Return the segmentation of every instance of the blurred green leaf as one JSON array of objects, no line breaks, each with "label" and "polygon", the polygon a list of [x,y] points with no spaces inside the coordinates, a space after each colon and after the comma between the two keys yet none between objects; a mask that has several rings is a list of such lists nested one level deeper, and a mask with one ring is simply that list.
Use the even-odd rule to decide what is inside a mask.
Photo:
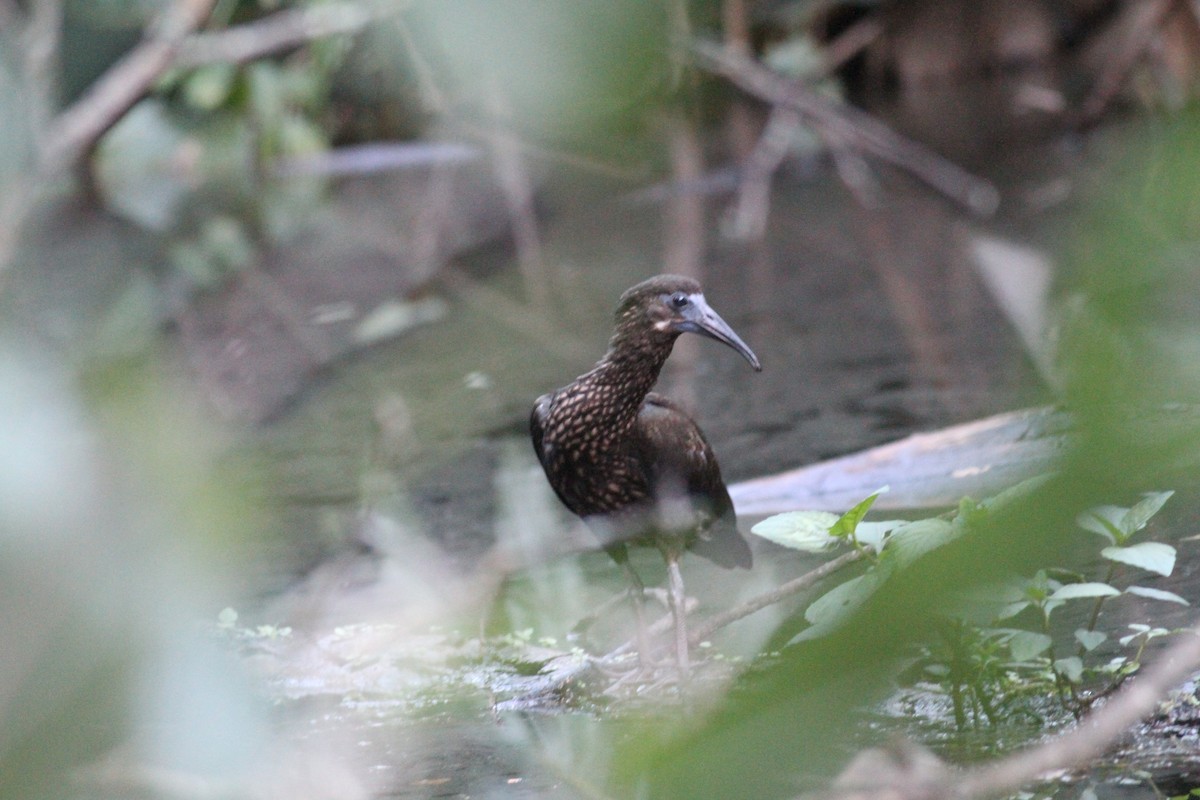
[{"label": "blurred green leaf", "polygon": [[1175,494],[1173,490],[1153,493],[1147,493],[1144,498],[1130,509],[1124,521],[1123,529],[1131,534],[1144,528],[1152,517],[1157,514],[1169,499]]},{"label": "blurred green leaf", "polygon": [[1013,659],[1020,662],[1028,661],[1050,649],[1053,643],[1052,638],[1048,635],[1041,633],[1026,631],[1019,631],[1009,639],[1008,643]]},{"label": "blurred green leaf", "polygon": [[872,546],[879,552],[885,546],[886,538],[891,532],[909,523],[905,520],[881,520],[879,521],[864,521],[859,523],[855,529],[855,538],[860,544]]},{"label": "blurred green leaf", "polygon": [[791,641],[794,643],[821,636],[838,627],[879,587],[880,579],[876,571],[843,582],[810,604],[804,613],[805,618],[811,623],[811,627],[804,630]]},{"label": "blurred green leaf", "polygon": [[1054,592],[1048,600],[1052,601],[1119,596],[1121,592],[1110,585],[1099,582],[1085,582],[1065,585]]},{"label": "blurred green leaf", "polygon": [[837,522],[838,517],[830,512],[816,511],[796,511],[774,515],[752,526],[751,533],[786,547],[811,552],[821,552],[837,546],[838,540],[832,537],[829,532],[830,527]]},{"label": "blurred green leaf", "polygon": [[1176,556],[1175,548],[1166,544],[1155,542],[1144,542],[1126,547],[1109,546],[1103,549],[1100,554],[1108,560],[1131,565],[1166,576],[1170,575],[1174,568]]},{"label": "blurred green leaf", "polygon": [[1161,600],[1176,603],[1183,605],[1190,605],[1189,601],[1179,595],[1168,591],[1146,587],[1138,586],[1131,586],[1126,588],[1126,593],[1147,598]]},{"label": "blurred green leaf", "polygon": [[1111,543],[1116,544],[1124,540],[1125,536],[1121,526],[1122,521],[1127,513],[1128,509],[1116,506],[1102,506],[1088,510],[1077,516],[1077,523],[1084,529],[1098,534],[1108,539]]},{"label": "blurred green leaf", "polygon": [[1083,664],[1082,659],[1076,656],[1054,660],[1054,669],[1060,673],[1073,683],[1079,683],[1083,675]]},{"label": "blurred green leaf", "polygon": [[1114,544],[1122,545],[1147,525],[1149,521],[1175,492],[1167,491],[1148,494],[1132,508],[1127,508],[1109,505],[1101,506],[1086,511],[1076,519],[1081,527],[1104,536]]},{"label": "blurred green leaf", "polygon": [[938,518],[931,518],[907,523],[893,530],[889,538],[886,552],[891,553],[897,565],[903,567],[911,564],[926,554],[946,544],[961,535],[961,531],[955,528],[949,521]]},{"label": "blurred green leaf", "polygon": [[150,98],[138,104],[126,114],[100,142],[97,150],[95,170],[107,204],[124,217],[149,230],[164,231],[176,224],[183,201],[195,186],[194,162],[184,157],[188,144],[188,136],[162,102]]},{"label": "blurred green leaf", "polygon": [[236,66],[232,64],[221,63],[200,67],[184,78],[182,91],[185,101],[194,108],[204,111],[214,111],[226,103],[229,98],[238,74]]},{"label": "blurred green leaf", "polygon": [[1091,631],[1084,629],[1077,629],[1074,633],[1074,638],[1089,652],[1107,640],[1108,636],[1106,633],[1099,631]]}]

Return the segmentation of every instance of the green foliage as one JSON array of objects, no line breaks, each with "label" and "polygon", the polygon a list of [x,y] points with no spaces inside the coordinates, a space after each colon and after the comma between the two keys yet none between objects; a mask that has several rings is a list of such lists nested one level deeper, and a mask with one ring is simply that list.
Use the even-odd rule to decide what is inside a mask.
[{"label": "green foliage", "polygon": [[169,72],[150,95],[128,112],[98,144],[93,166],[104,202],[118,214],[146,230],[162,236],[169,267],[199,287],[214,285],[254,263],[260,249],[285,241],[299,229],[319,207],[324,191],[323,178],[279,174],[278,166],[290,159],[315,155],[329,148],[328,111],[333,80],[347,50],[343,39],[320,40],[283,59],[265,59],[242,64],[220,63]]},{"label": "green foliage", "polygon": [[[1098,554],[1110,564],[1102,581],[1062,570],[1039,569],[1032,576],[978,589],[956,613],[943,615],[935,642],[919,646],[917,679],[938,685],[952,700],[958,727],[1042,715],[1037,701],[1049,695],[1057,698],[1060,711],[1078,714],[1094,697],[1103,695],[1137,668],[1146,642],[1169,631],[1146,625],[1131,626],[1132,633],[1119,639],[1119,645],[1133,654],[1113,656],[1111,648],[1100,653],[1109,636],[1095,628],[1103,602],[1126,594],[1185,605],[1188,601],[1168,591],[1135,585],[1114,586],[1117,567],[1128,566],[1165,576],[1173,571],[1176,549],[1162,542],[1130,543],[1173,494],[1150,493],[1132,507],[1100,506],[1077,516],[1079,525],[1113,543]],[[1009,507],[1045,481],[1040,477],[980,503],[964,498],[954,515],[913,521],[877,523],[885,530],[873,544],[879,553],[864,573],[841,583],[812,602],[803,613],[809,626],[791,640],[793,644],[825,637],[851,619],[894,575],[988,521],[988,516]],[[877,492],[839,518],[822,512],[795,512],[773,516],[752,528],[755,533],[783,545],[807,551],[828,550],[842,540],[857,544],[856,534]],[[1080,602],[1092,604],[1089,624],[1068,633],[1053,625],[1056,609]],[[1036,625],[1032,628],[1000,624],[1019,617]]]},{"label": "green foliage", "polygon": [[863,500],[839,517],[829,512],[819,511],[804,511],[788,512],[772,516],[754,525],[750,531],[761,537],[786,547],[811,552],[820,552],[832,549],[844,541],[849,541],[857,548],[864,544],[878,549],[882,546],[883,540],[893,529],[905,524],[902,520],[875,522],[864,522],[864,518],[880,494],[888,490],[885,486]]}]

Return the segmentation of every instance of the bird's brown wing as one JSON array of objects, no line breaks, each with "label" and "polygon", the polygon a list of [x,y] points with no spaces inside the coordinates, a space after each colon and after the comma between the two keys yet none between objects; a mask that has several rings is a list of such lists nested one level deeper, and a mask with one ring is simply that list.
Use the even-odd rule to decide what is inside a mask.
[{"label": "bird's brown wing", "polygon": [[732,502],[721,477],[719,466],[713,451],[697,425],[681,408],[662,395],[652,393],[647,396],[637,418],[635,439],[643,471],[655,497],[661,500],[683,490],[692,506],[708,518],[689,547],[691,551],[725,567],[750,567],[752,558],[748,544],[738,531]]},{"label": "bird's brown wing", "polygon": [[549,482],[558,497],[568,509],[578,513],[573,505],[559,489],[558,482],[555,478],[554,471],[544,438],[545,421],[548,415],[553,395],[548,393],[539,397],[532,408],[530,419],[530,431],[534,451],[546,474]]}]

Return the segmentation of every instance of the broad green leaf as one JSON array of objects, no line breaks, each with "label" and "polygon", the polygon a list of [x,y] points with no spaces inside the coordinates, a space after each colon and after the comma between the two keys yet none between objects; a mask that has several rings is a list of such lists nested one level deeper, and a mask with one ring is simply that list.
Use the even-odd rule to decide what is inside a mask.
[{"label": "broad green leaf", "polygon": [[1077,629],[1074,633],[1075,639],[1089,652],[1093,650],[1107,639],[1107,634],[1099,631],[1089,631],[1085,629]]},{"label": "broad green leaf", "polygon": [[1025,596],[1025,579],[1017,578],[1006,581],[985,582],[955,593],[955,604],[961,617],[976,624],[985,625],[1014,616],[1030,606],[1030,602]]},{"label": "broad green leaf", "polygon": [[995,615],[995,620],[1004,620],[1015,616],[1031,606],[1031,601],[1024,600],[1004,604],[998,610]]},{"label": "broad green leaf", "polygon": [[873,593],[883,580],[883,572],[874,571],[844,582],[820,597],[805,610],[804,616],[812,625],[792,639],[790,643],[813,639],[824,635],[837,627],[851,614]]},{"label": "broad green leaf", "polygon": [[813,625],[826,625],[849,613],[859,606],[875,590],[874,581],[866,581],[867,576],[863,575],[844,582],[815,600],[804,612],[805,619]]},{"label": "broad green leaf", "polygon": [[[1024,505],[1032,495],[1048,482],[1054,476],[1048,473],[1028,478],[1002,491],[978,504],[978,508],[993,513],[1009,508],[1016,504]],[[963,506],[960,502],[960,514],[963,510]]]},{"label": "broad green leaf", "polygon": [[837,545],[839,541],[829,535],[829,529],[839,518],[834,514],[821,511],[798,511],[778,514],[761,521],[751,528],[752,533],[786,547],[811,552],[817,552],[827,550]]},{"label": "broad green leaf", "polygon": [[884,521],[865,521],[858,524],[854,535],[860,544],[873,546],[877,552],[883,548],[886,537],[894,530],[908,523],[908,520],[888,520]]},{"label": "broad green leaf", "polygon": [[1177,603],[1183,605],[1190,605],[1189,601],[1179,595],[1173,593],[1168,591],[1138,586],[1131,586],[1126,589],[1126,593],[1144,597],[1154,599]]},{"label": "broad green leaf", "polygon": [[1085,598],[1095,598],[1113,596],[1118,596],[1121,592],[1108,584],[1097,582],[1088,582],[1063,585],[1050,596],[1049,600],[1056,601]]},{"label": "broad green leaf", "polygon": [[905,566],[912,563],[925,554],[955,539],[961,532],[948,521],[936,517],[907,523],[893,530],[890,536],[887,549],[895,554],[896,566]]},{"label": "broad green leaf", "polygon": [[888,487],[885,486],[870,495],[843,514],[828,530],[829,535],[839,538],[847,537],[854,533],[857,527],[881,493],[888,491]]},{"label": "broad green leaf", "polygon": [[1111,546],[1103,549],[1100,554],[1106,559],[1131,565],[1166,576],[1171,574],[1175,565],[1176,551],[1172,546],[1156,542],[1143,542],[1131,546],[1123,547]]},{"label": "broad green leaf", "polygon": [[1087,510],[1077,517],[1077,523],[1085,529],[1101,534],[1117,545],[1122,545],[1131,538],[1133,534],[1145,527],[1149,520],[1159,511],[1174,492],[1168,491],[1147,494],[1131,508],[1107,505]]},{"label": "broad green leaf", "polygon": [[1019,631],[1009,641],[1009,648],[1014,660],[1022,662],[1027,661],[1041,654],[1050,648],[1053,642],[1050,636],[1045,634],[1027,631]]},{"label": "broad green leaf", "polygon": [[1124,533],[1121,528],[1121,523],[1129,509],[1116,506],[1100,506],[1080,513],[1076,518],[1076,522],[1080,527],[1103,536],[1108,539],[1111,543],[1116,544],[1124,539]]},{"label": "broad green leaf", "polygon": [[1082,660],[1078,657],[1073,656],[1065,658],[1054,660],[1054,668],[1073,683],[1077,683],[1081,680],[1083,671],[1083,665]]},{"label": "broad green leaf", "polygon": [[1121,645],[1127,645],[1134,640],[1143,637],[1148,640],[1166,635],[1170,632],[1163,628],[1155,628],[1142,624],[1129,624],[1127,627],[1135,632],[1122,637],[1118,640]]},{"label": "broad green leaf", "polygon": [[1174,493],[1174,491],[1146,493],[1142,500],[1135,504],[1129,511],[1125,520],[1125,530],[1129,535],[1145,527],[1149,521],[1164,505]]}]

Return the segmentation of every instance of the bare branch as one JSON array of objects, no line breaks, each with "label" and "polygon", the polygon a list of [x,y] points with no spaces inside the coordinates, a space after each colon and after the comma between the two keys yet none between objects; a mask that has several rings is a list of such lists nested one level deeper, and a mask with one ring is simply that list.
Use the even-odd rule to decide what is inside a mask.
[{"label": "bare branch", "polygon": [[1179,4],[1175,0],[1153,0],[1153,2],[1127,3],[1117,23],[1118,41],[1110,44],[1111,52],[1107,53],[1099,70],[1099,74],[1082,108],[1081,117],[1085,124],[1095,123],[1103,114],[1126,81],[1137,63],[1143,58],[1155,35],[1160,30],[1170,11]]},{"label": "bare branch", "polygon": [[345,1],[285,10],[254,22],[215,32],[193,34],[181,43],[174,66],[193,67],[216,63],[241,63],[300,46],[309,42],[332,36],[358,33],[370,24],[408,8],[409,2],[373,3]]},{"label": "bare branch", "polygon": [[807,796],[813,800],[879,800],[974,800],[1011,794],[1054,771],[1080,766],[1102,755],[1133,725],[1151,713],[1168,692],[1200,668],[1200,632],[1194,629],[1187,631],[1107,702],[1066,733],[993,763],[964,770],[953,770],[921,747],[907,743],[861,752],[840,775],[829,790]]},{"label": "bare branch", "polygon": [[[870,548],[846,553],[802,575],[757,596],[728,611],[710,617],[689,631],[689,644],[694,647],[721,629],[764,608],[777,603],[811,587],[824,578],[863,558]],[[659,636],[671,629],[673,622],[671,615],[666,614],[647,627],[647,634],[652,637]],[[613,649],[598,660],[609,661],[633,650],[635,644],[631,639]]]},{"label": "bare branch", "polygon": [[47,133],[41,154],[41,167],[47,170],[68,169],[74,166],[171,65],[184,37],[206,19],[216,0],[175,0],[151,25],[147,38],[101,76],[82,97],[53,120]]},{"label": "bare branch", "polygon": [[689,631],[689,643],[694,646],[706,639],[718,630],[749,615],[809,588],[821,580],[839,570],[863,558],[869,549],[853,550],[769,591],[757,596],[737,607],[711,617]]},{"label": "bare branch", "polygon": [[194,67],[214,63],[240,63],[329,36],[356,33],[375,21],[408,8],[406,0],[367,2],[339,2],[283,11],[252,23],[212,33],[191,33],[208,15],[216,0],[177,0],[154,22],[146,39],[104,74],[80,100],[63,112],[52,123],[42,153],[43,167],[66,168],[78,162],[113,124],[171,67]]},{"label": "bare branch", "polygon": [[870,153],[909,172],[933,188],[978,214],[984,216],[993,214],[999,203],[999,193],[991,183],[968,172],[922,145],[899,134],[866,113],[823,96],[802,83],[788,80],[749,57],[710,42],[692,41],[690,48],[700,66],[728,78],[744,90],[774,105],[792,108],[815,123],[814,127],[822,137],[833,137],[838,143]]},{"label": "bare branch", "polygon": [[1130,681],[1101,708],[1083,720],[1076,728],[1046,743],[985,766],[970,770],[956,780],[958,798],[975,798],[1012,792],[1049,771],[1082,764],[1101,755],[1131,726],[1152,712],[1168,692],[1200,668],[1200,631],[1190,629],[1159,655],[1156,661]]}]

